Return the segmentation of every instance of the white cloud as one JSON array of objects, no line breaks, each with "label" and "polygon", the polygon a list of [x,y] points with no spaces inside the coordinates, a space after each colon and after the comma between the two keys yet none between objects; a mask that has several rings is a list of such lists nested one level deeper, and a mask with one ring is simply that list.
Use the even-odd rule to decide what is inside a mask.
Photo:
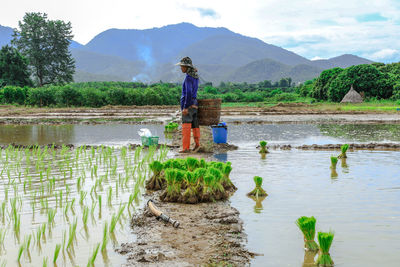
[{"label": "white cloud", "polygon": [[[149,1],[127,0],[71,0],[67,1],[55,0],[15,0],[9,2],[0,9],[0,25],[17,27],[18,20],[21,20],[25,12],[38,11],[47,13],[51,19],[62,19],[72,23],[75,40],[84,44],[97,34],[109,28],[136,29],[142,29],[162,26],[182,22],[189,22],[198,26],[223,27],[247,36],[256,37],[268,42],[288,49],[308,58],[320,57],[327,58],[346,53],[352,53],[372,58],[377,51],[400,47],[400,5],[398,0],[340,0],[332,1],[310,0],[250,0],[246,1],[224,0],[205,0],[201,1],[187,0],[155,0]],[[362,22],[357,21],[357,17],[376,13],[388,19],[384,21]],[[388,61],[395,60],[388,57],[381,59]]]},{"label": "white cloud", "polygon": [[400,54],[398,50],[394,49],[386,48],[388,49],[382,49],[372,54],[371,53],[371,58],[378,61],[381,60],[385,60],[393,58],[399,56]]},{"label": "white cloud", "polygon": [[316,56],[310,59],[313,60],[322,60],[327,58],[318,57],[320,56]]}]

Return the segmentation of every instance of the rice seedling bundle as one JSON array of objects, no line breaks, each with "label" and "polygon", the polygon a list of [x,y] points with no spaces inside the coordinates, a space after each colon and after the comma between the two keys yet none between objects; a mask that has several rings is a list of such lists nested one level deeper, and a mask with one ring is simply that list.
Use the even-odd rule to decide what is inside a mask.
[{"label": "rice seedling bundle", "polygon": [[311,217],[301,216],[303,217],[298,218],[296,222],[296,224],[302,232],[304,237],[305,247],[306,250],[313,251],[318,251],[318,246],[316,242],[314,241],[315,235],[315,230],[316,220],[313,216]]},{"label": "rice seedling bundle", "polygon": [[186,203],[194,204],[198,202],[197,182],[197,178],[198,179],[194,173],[188,171],[185,175],[185,181],[187,185],[186,191],[184,192],[182,201]]},{"label": "rice seedling bundle", "polygon": [[147,181],[146,185],[146,189],[151,190],[158,190],[162,189],[165,184],[165,180],[161,173],[164,167],[164,166],[161,162],[156,160],[149,164],[149,166],[153,173],[153,175],[150,180]]},{"label": "rice seedling bundle", "polygon": [[259,143],[261,148],[260,149],[259,153],[264,154],[269,153],[267,149],[267,142],[265,141],[260,141],[260,143]]},{"label": "rice seedling bundle", "polygon": [[253,190],[246,195],[250,196],[254,196],[257,197],[266,196],[268,195],[262,187],[261,188],[263,179],[261,177],[257,176],[256,175],[253,179],[255,183],[256,186],[254,190]]},{"label": "rice seedling bundle", "polygon": [[173,169],[166,169],[165,172],[165,177],[167,184],[166,191],[161,195],[161,199],[164,201],[167,201],[173,197],[174,193],[174,183],[175,177],[177,173],[177,170]]},{"label": "rice seedling bundle", "polygon": [[186,167],[188,171],[193,172],[199,165],[199,160],[195,158],[189,157],[187,157],[186,160]]},{"label": "rice seedling bundle", "polygon": [[237,189],[233,183],[232,182],[230,178],[230,174],[232,170],[232,168],[230,162],[227,162],[224,166],[222,171],[223,175],[223,178],[222,183],[225,189],[228,190],[235,190]]},{"label": "rice seedling bundle", "polygon": [[178,123],[171,122],[166,125],[165,126],[165,132],[169,133],[171,132],[175,132],[178,128],[179,124],[178,126]]},{"label": "rice seedling bundle", "polygon": [[324,233],[326,232],[318,232],[318,240],[320,249],[320,253],[317,259],[316,264],[319,266],[327,267],[335,265],[334,264],[334,263],[330,256],[329,251],[334,237],[334,233],[330,232]]},{"label": "rice seedling bundle", "polygon": [[[167,184],[165,190],[160,197],[161,201],[191,203],[196,203],[200,201],[207,202],[221,199],[225,199],[229,197],[229,192],[234,192],[236,188],[231,181],[229,177],[232,170],[230,161],[225,164],[221,162],[211,162],[207,163],[204,159],[199,160],[195,158],[189,157],[185,159],[170,159],[163,163],[163,170],[160,175],[164,178]],[[204,177],[208,175],[210,179],[208,185],[205,185]]]},{"label": "rice seedling bundle", "polygon": [[212,185],[214,180],[214,178],[212,175],[208,174],[206,174],[204,178],[204,182],[201,199],[204,202],[214,201],[214,196],[213,198],[214,192]]},{"label": "rice seedling bundle", "polygon": [[206,171],[213,177],[211,184],[214,194],[213,198],[217,200],[223,199],[227,198],[225,189],[224,188],[222,184],[222,174],[219,170],[219,169],[214,168],[210,168]]},{"label": "rice seedling bundle", "polygon": [[341,154],[337,157],[340,158],[347,158],[347,157],[346,153],[349,147],[349,145],[347,144],[345,144],[341,146]]}]

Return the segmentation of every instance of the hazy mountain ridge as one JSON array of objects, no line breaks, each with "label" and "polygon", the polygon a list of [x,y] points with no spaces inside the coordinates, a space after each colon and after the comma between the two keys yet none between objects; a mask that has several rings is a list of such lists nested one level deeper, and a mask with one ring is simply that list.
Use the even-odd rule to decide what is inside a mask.
[{"label": "hazy mountain ridge", "polygon": [[[222,81],[249,82],[256,82],[264,80],[270,80],[275,81],[285,77],[291,77],[294,82],[303,81],[317,77],[322,70],[335,67],[348,67],[352,65],[373,63],[372,61],[356,56],[347,54],[329,59],[312,61],[280,47],[268,44],[258,39],[241,35],[224,28],[197,27],[189,23],[181,23],[162,27],[142,30],[132,30],[110,29],[96,35],[91,41],[84,45],[74,41],[71,42],[70,49],[76,61],[76,70],[75,81],[99,80],[108,79],[125,81],[140,80],[147,82],[157,81],[174,82],[180,82],[183,77],[181,72],[174,64],[184,56],[190,56],[196,66],[203,81],[211,81],[216,84]],[[10,42],[13,29],[8,27],[0,26],[0,44],[4,45]]]}]

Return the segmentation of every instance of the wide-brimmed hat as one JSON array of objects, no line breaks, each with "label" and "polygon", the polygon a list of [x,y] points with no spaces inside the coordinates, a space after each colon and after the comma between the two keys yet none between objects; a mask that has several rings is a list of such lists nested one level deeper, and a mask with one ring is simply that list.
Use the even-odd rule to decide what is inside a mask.
[{"label": "wide-brimmed hat", "polygon": [[189,67],[194,68],[193,63],[192,65],[192,61],[189,57],[185,57],[181,59],[180,62],[179,62],[174,65],[185,66]]}]

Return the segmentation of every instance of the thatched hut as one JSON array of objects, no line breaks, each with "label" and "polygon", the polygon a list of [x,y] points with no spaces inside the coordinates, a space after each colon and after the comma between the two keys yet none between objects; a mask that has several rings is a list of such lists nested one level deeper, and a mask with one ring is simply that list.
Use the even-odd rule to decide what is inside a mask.
[{"label": "thatched hut", "polygon": [[359,103],[363,102],[363,99],[359,93],[353,89],[353,88],[352,84],[351,87],[349,91],[344,97],[341,102],[342,103]]}]

